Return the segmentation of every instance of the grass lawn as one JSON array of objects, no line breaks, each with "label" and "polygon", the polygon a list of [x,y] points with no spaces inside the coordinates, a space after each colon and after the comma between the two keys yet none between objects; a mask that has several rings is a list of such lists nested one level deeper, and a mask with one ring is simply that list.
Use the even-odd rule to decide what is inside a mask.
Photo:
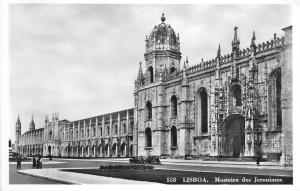
[{"label": "grass lawn", "polygon": [[168,184],[293,184],[293,177],[285,177],[258,175],[236,174],[231,174],[208,172],[194,172],[190,171],[168,170],[159,169],[142,171],[143,170],[132,170],[128,171],[122,170],[110,170],[88,169],[62,169],[65,171],[101,176],[119,178],[133,180],[154,182]]}]

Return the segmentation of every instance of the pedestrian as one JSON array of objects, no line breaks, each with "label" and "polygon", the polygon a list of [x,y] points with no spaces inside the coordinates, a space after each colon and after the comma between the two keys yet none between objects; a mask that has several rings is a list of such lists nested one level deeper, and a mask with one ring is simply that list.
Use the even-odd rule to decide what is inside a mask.
[{"label": "pedestrian", "polygon": [[17,170],[21,170],[21,156],[19,156],[17,160]]},{"label": "pedestrian", "polygon": [[33,159],[33,168],[36,168],[36,160],[34,156]]},{"label": "pedestrian", "polygon": [[17,170],[19,170],[19,156],[17,156],[16,159],[17,166]]},{"label": "pedestrian", "polygon": [[42,169],[42,157],[41,155],[39,162],[39,168]]},{"label": "pedestrian", "polygon": [[38,170],[40,167],[40,156],[38,156],[36,167]]},{"label": "pedestrian", "polygon": [[260,160],[259,155],[256,160],[257,167],[260,167]]}]

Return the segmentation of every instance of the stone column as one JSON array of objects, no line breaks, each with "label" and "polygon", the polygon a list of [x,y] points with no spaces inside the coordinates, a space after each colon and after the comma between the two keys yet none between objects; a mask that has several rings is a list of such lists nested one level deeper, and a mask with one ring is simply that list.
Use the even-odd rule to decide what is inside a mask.
[{"label": "stone column", "polygon": [[105,137],[106,133],[105,120],[105,116],[103,116],[102,119],[102,137]]},{"label": "stone column", "polygon": [[83,129],[83,139],[87,138],[86,137],[86,123],[84,119],[83,125],[84,123],[83,127],[84,131]]},{"label": "stone column", "polygon": [[96,134],[96,138],[100,137],[99,136],[99,132],[98,127],[99,129],[98,124],[98,118],[97,116],[95,122]]},{"label": "stone column", "polygon": [[112,125],[112,114],[110,114],[110,127],[109,132],[110,130],[109,135],[111,138],[112,136],[112,131],[113,133],[112,128],[113,128]]}]

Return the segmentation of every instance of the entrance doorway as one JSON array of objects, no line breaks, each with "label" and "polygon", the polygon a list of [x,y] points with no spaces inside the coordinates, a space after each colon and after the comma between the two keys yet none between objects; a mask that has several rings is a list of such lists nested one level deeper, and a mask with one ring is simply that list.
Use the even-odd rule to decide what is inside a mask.
[{"label": "entrance doorway", "polygon": [[244,132],[245,126],[245,118],[242,116],[238,114],[234,114],[225,119],[223,127],[222,137],[223,135],[222,143],[223,151],[224,151],[223,155],[232,157],[237,158],[243,155],[244,154],[245,142],[245,136]]}]

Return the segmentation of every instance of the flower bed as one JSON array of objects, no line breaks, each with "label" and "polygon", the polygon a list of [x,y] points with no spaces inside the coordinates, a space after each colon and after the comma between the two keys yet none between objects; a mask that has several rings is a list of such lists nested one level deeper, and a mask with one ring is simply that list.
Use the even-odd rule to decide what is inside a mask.
[{"label": "flower bed", "polygon": [[153,170],[154,168],[153,166],[149,165],[101,165],[99,168],[99,170],[123,170],[127,171],[132,170]]}]

